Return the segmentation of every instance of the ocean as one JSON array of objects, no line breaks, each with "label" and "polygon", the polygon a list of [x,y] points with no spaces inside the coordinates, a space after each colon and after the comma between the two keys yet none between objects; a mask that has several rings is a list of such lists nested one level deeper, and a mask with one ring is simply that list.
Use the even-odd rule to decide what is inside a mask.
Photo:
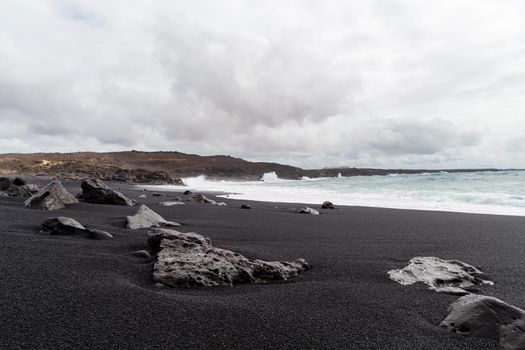
[{"label": "ocean", "polygon": [[154,186],[163,189],[205,191],[216,191],[224,193],[221,197],[260,201],[299,203],[318,205],[327,200],[337,205],[348,205],[406,209],[452,211],[458,212],[491,214],[525,216],[525,171],[484,171],[482,172],[454,173],[443,172],[402,175],[337,177],[294,180],[279,179],[275,173],[266,173],[260,181],[212,181],[203,176],[183,179],[187,187],[167,186]]}]

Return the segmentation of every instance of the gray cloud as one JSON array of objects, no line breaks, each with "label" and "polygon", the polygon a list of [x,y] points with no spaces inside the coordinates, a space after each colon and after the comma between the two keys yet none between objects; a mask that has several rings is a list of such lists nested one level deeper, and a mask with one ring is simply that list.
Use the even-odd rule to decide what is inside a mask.
[{"label": "gray cloud", "polygon": [[515,146],[523,144],[525,125],[524,113],[525,73],[525,5],[520,1],[424,1],[288,2],[268,1],[249,4],[241,0],[176,2],[160,1],[113,2],[68,0],[26,1],[5,0],[0,3],[0,125],[0,152],[142,149],[231,154],[257,160],[276,160],[308,167],[344,165],[394,167],[525,167],[525,155]]}]

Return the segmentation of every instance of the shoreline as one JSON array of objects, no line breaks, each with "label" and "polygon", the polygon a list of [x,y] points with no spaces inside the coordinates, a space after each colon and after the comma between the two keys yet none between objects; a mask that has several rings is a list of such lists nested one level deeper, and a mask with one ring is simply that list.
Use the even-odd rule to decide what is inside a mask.
[{"label": "shoreline", "polygon": [[[322,215],[297,215],[298,204],[247,201],[253,209],[241,210],[239,201],[224,198],[227,207],[193,203],[171,207],[162,207],[157,203],[173,199],[179,194],[164,192],[167,197],[137,198],[142,192],[133,186],[112,183],[112,187],[148,206],[168,220],[181,222],[181,232],[196,232],[210,238],[215,246],[235,251],[251,258],[273,261],[305,258],[313,268],[296,279],[283,283],[188,289],[156,288],[151,277],[152,262],[133,257],[131,252],[147,248],[145,230],[132,231],[124,227],[125,216],[134,214],[138,208],[80,203],[52,212],[24,208],[22,198],[0,198],[0,238],[4,248],[0,260],[2,279],[0,293],[6,301],[0,326],[0,347],[27,349],[52,348],[56,349],[83,348],[97,349],[140,348],[294,349],[298,348],[355,349],[498,349],[496,342],[490,339],[470,338],[450,334],[439,327],[448,307],[457,297],[433,292],[424,285],[403,286],[391,281],[386,272],[403,267],[414,256],[434,256],[444,259],[456,259],[480,268],[495,285],[479,287],[480,293],[496,297],[519,307],[524,305],[525,267],[523,255],[525,219],[521,217],[341,206],[339,210],[324,210]],[[38,232],[42,222],[52,216],[70,216],[87,226],[108,231],[116,238],[100,242],[80,237],[43,235]],[[64,181],[64,185],[74,195],[79,189],[79,182]]]}]

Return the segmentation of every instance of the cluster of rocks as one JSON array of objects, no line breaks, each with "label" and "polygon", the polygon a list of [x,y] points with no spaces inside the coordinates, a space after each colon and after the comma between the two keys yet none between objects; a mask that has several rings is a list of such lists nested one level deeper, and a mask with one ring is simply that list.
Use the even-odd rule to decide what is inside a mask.
[{"label": "cluster of rocks", "polygon": [[188,190],[184,192],[182,197],[176,197],[177,201],[182,202],[182,201],[198,203],[205,204],[210,204],[220,206],[226,206],[228,205],[224,202],[218,202],[207,197],[203,194],[199,193],[194,193]]},{"label": "cluster of rocks", "polygon": [[[178,222],[168,221],[145,205],[140,205],[135,215],[127,216],[126,227],[132,230],[154,228],[147,233],[147,241],[156,258],[153,270],[153,279],[158,286],[184,287],[232,285],[240,283],[263,283],[277,280],[286,281],[295,277],[310,268],[304,258],[293,261],[266,261],[248,258],[232,251],[215,247],[211,243],[210,239],[195,233],[184,233],[164,228],[181,226]],[[129,206],[136,204],[121,193],[112,189],[99,179],[88,179],[81,182],[82,191],[76,198],[57,180],[51,182],[27,199],[25,205],[33,209],[52,210],[60,209],[70,204],[77,203],[80,199],[88,203]],[[105,231],[86,227],[73,218],[58,216],[46,220],[42,225],[41,233],[53,235],[77,235],[94,239],[112,239],[113,235]],[[201,194],[195,194],[188,191],[184,195],[188,200],[199,203],[222,205]],[[24,186],[20,180],[12,181],[1,183],[6,189],[13,186]],[[138,257],[151,258],[151,254],[146,249],[132,253]],[[185,202],[178,201],[160,203],[165,206],[180,205]],[[244,209],[249,209],[250,205],[243,205]]]},{"label": "cluster of rocks", "polygon": [[12,180],[6,177],[0,177],[0,197],[29,197],[38,190],[38,186],[32,184],[28,184],[21,178],[17,177]]},{"label": "cluster of rocks", "polygon": [[463,295],[449,306],[446,318],[439,325],[451,333],[470,336],[498,339],[501,349],[510,350],[525,349],[525,311],[510,305],[496,298],[488,296],[473,294],[478,291],[471,287],[483,285],[493,285],[494,282],[480,278],[483,272],[476,267],[457,260],[445,260],[434,257],[415,257],[409,261],[408,265],[401,269],[390,270],[388,274],[391,279],[403,285],[410,285],[420,282],[427,284],[429,288],[437,292],[450,294]]},{"label": "cluster of rocks", "polygon": [[184,233],[169,229],[153,229],[148,232],[148,242],[151,248],[157,255],[153,270],[153,279],[158,286],[184,287],[232,285],[242,283],[263,283],[278,280],[285,281],[295,277],[309,269],[308,263],[304,260],[268,262],[260,260],[252,260],[232,251],[214,247],[209,239],[196,233]]}]

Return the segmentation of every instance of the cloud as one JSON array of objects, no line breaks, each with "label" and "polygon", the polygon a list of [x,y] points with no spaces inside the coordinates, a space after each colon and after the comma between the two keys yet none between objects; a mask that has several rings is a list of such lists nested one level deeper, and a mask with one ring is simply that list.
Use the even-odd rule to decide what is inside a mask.
[{"label": "cloud", "polygon": [[521,19],[525,6],[521,1],[408,1],[385,2],[374,1],[334,2],[268,1],[249,4],[241,0],[176,2],[168,1],[89,1],[69,0],[23,1],[7,0],[0,3],[0,122],[2,126],[0,152],[138,149],[230,154],[257,160],[275,160],[307,167],[325,166],[444,167],[525,166],[525,155],[516,148],[523,140],[525,101],[525,27]]}]

